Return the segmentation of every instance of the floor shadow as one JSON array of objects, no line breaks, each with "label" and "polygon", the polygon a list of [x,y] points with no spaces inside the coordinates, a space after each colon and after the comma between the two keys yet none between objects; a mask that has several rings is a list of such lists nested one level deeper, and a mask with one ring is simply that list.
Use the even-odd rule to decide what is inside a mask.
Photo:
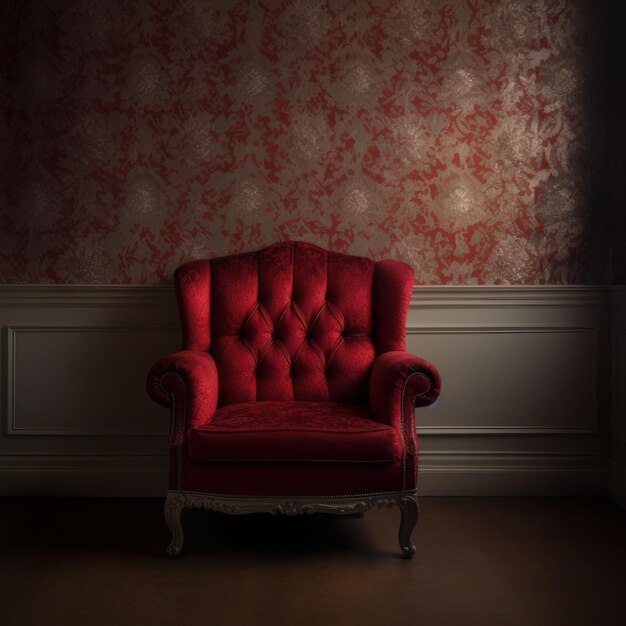
[{"label": "floor shadow", "polygon": [[382,554],[379,547],[368,531],[367,516],[362,519],[320,514],[297,516],[258,514],[237,516],[199,510],[185,511],[184,524],[186,535],[185,553],[210,553],[214,555],[255,554],[298,558],[309,555],[357,553],[361,556]]},{"label": "floor shadow", "polygon": [[[83,554],[119,556],[139,556],[161,559],[170,559],[164,551],[171,537],[163,519],[163,499],[68,499],[43,498],[34,500],[6,499],[0,501],[0,554],[22,556],[30,554]],[[308,516],[292,516],[261,514],[233,515],[201,510],[184,510],[185,547],[181,556],[195,554],[210,554],[215,557],[253,554],[300,558],[306,555],[357,553],[361,556],[377,556],[384,554],[368,529],[367,519],[349,518],[320,514]]]}]

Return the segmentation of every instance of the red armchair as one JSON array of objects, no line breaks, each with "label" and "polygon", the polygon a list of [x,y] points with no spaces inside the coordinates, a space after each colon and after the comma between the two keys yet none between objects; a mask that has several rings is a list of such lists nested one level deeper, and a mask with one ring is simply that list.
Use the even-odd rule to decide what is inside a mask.
[{"label": "red armchair", "polygon": [[286,241],[255,252],[184,264],[174,274],[182,325],[183,349],[153,365],[147,380],[150,397],[171,409],[170,482],[164,513],[173,538],[167,552],[175,557],[183,546],[182,508],[198,507],[236,514],[256,512],[295,514],[315,513],[360,514],[374,506],[401,507],[400,545],[405,557],[416,553],[409,537],[417,521],[417,444],[414,407],[432,404],[440,393],[441,380],[433,365],[405,352],[405,327],[414,274],[407,265],[394,261],[374,262],[365,258],[329,252],[311,244]]}]

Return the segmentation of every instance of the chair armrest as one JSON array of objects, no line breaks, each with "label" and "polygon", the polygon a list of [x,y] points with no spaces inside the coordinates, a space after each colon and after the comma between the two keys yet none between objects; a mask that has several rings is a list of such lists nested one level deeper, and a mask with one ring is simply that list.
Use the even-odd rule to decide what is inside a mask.
[{"label": "chair armrest", "polygon": [[175,421],[180,419],[188,425],[196,425],[210,421],[216,409],[218,394],[218,374],[213,358],[207,352],[186,350],[172,354],[153,365],[147,377],[147,390],[151,398],[162,405],[172,408],[172,417]]},{"label": "chair armrest", "polygon": [[415,424],[415,407],[432,404],[439,396],[441,388],[441,379],[435,367],[422,359],[402,351],[390,351],[381,354],[375,359],[370,378],[369,393],[370,405],[374,418],[395,428],[402,443],[402,490],[417,488],[417,436]]},{"label": "chair armrest", "polygon": [[170,476],[169,481],[171,489],[182,489],[183,481],[183,460],[187,427],[209,422],[216,409],[218,394],[218,378],[217,371],[213,358],[205,351],[185,350],[172,354],[153,365],[147,377],[147,391],[151,398],[160,404],[171,407],[170,449]]},{"label": "chair armrest", "polygon": [[432,404],[439,396],[441,388],[441,378],[435,367],[428,362],[408,353],[400,351],[391,351],[380,354],[375,360],[371,374],[369,388],[370,407],[376,419],[397,428],[407,443],[415,436],[415,419],[414,408]]}]

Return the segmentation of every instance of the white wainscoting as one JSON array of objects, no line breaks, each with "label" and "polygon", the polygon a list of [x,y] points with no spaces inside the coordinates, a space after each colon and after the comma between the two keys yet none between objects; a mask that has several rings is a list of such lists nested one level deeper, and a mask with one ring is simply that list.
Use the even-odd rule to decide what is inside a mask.
[{"label": "white wainscoting", "polygon": [[[416,412],[420,445],[420,492],[429,495],[561,495],[606,493],[610,466],[610,346],[608,291],[597,287],[415,287],[407,325],[407,349],[437,364],[445,383],[439,403]],[[0,286],[0,326],[2,330],[0,462],[0,495],[162,495],[166,488],[168,412],[150,401],[145,392],[145,374],[153,361],[179,348],[178,316],[172,287]]]}]

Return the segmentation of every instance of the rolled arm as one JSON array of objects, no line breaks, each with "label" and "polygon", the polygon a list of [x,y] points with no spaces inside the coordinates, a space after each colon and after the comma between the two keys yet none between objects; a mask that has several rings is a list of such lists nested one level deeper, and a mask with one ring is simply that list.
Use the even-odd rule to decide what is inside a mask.
[{"label": "rolled arm", "polygon": [[183,466],[182,461],[184,454],[187,427],[209,422],[216,409],[218,394],[218,378],[217,371],[213,358],[205,351],[185,350],[173,354],[157,362],[151,369],[147,378],[147,391],[151,398],[160,404],[171,407],[170,453],[170,489],[183,489]]},{"label": "rolled arm", "polygon": [[411,429],[410,434],[414,433],[414,407],[426,406],[433,403],[439,396],[441,388],[441,379],[437,370],[432,364],[409,353],[398,351],[391,351],[380,354],[375,360],[370,378],[369,395],[371,409],[376,419],[400,429],[402,424],[410,421]]},{"label": "rolled arm", "polygon": [[432,404],[439,396],[441,388],[441,379],[435,367],[426,361],[403,351],[390,351],[380,354],[375,360],[371,374],[369,390],[370,407],[375,419],[394,427],[402,442],[402,490],[417,488],[417,437],[415,425],[415,407]]},{"label": "rolled arm", "polygon": [[173,413],[173,419],[181,418],[186,420],[187,425],[205,423],[211,419],[216,409],[218,394],[218,378],[216,366],[211,355],[204,351],[184,350],[173,354],[157,362],[150,370],[147,380],[147,389],[151,398],[160,404],[175,409]]}]

